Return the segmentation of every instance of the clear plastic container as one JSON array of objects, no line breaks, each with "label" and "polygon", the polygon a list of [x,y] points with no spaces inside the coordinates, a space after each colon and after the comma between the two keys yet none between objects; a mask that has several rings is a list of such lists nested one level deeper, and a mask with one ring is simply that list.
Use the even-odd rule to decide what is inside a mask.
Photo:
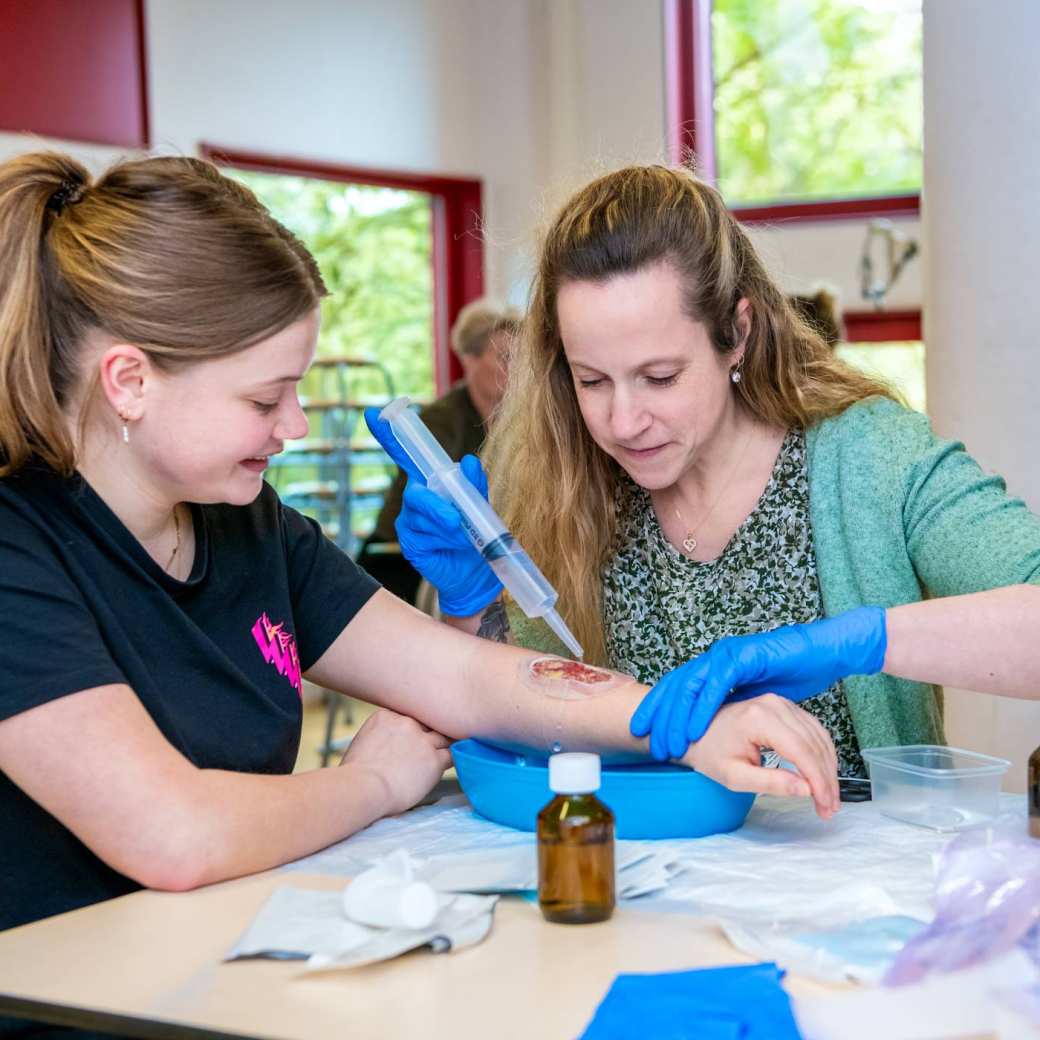
[{"label": "clear plastic container", "polygon": [[931,745],[909,745],[863,750],[863,757],[869,767],[873,801],[885,816],[941,831],[954,831],[986,822],[998,814],[1002,779],[1010,765],[1010,761],[954,747]]}]

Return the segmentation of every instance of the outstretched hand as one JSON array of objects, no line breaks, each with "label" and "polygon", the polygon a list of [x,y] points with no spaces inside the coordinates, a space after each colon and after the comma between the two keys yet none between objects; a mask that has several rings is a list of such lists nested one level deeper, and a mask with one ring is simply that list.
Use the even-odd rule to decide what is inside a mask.
[{"label": "outstretched hand", "polygon": [[634,737],[650,736],[650,753],[659,761],[682,757],[691,742],[700,739],[725,700],[741,700],[771,692],[796,703],[822,692],[845,676],[856,674],[872,674],[882,670],[887,642],[884,609],[872,605],[808,624],[785,626],[770,632],[721,639],[702,655],[670,671],[650,690],[633,715],[629,726]]},{"label": "outstretched hand", "polygon": [[[838,810],[840,799],[837,775],[837,758],[833,743],[826,729],[811,715],[784,698],[767,694],[743,702],[724,705],[717,714],[703,737],[689,748],[682,761],[732,790],[800,797],[812,797],[818,815],[826,820]],[[796,767],[798,771],[760,766],[762,746],[770,747]]]}]

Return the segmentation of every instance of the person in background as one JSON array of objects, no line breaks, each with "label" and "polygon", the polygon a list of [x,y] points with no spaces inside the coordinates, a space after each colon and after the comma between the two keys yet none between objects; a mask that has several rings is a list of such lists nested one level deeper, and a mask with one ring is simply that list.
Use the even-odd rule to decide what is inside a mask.
[{"label": "person in background", "polygon": [[[463,369],[463,378],[444,395],[420,410],[421,418],[453,461],[460,461],[467,455],[478,455],[483,446],[490,421],[504,391],[511,347],[520,332],[520,312],[487,298],[481,298],[468,304],[460,311],[451,331],[451,346]],[[400,469],[386,495],[374,528],[360,550],[358,563],[387,589],[408,602],[414,602],[422,577],[396,548],[398,538],[395,528],[407,477]]]},{"label": "person in background", "polygon": [[836,291],[819,285],[810,295],[796,294],[788,297],[789,302],[797,315],[818,333],[832,350],[844,339],[844,332],[840,302]]},{"label": "person in background", "polygon": [[[548,733],[569,749],[645,755],[648,741],[630,736],[627,720],[648,687],[622,675],[595,700],[549,698],[527,679],[534,654],[446,627],[383,590],[306,517],[283,505],[263,476],[269,458],[308,430],[296,391],[315,353],[325,286],[311,254],[246,188],[203,160],[172,156],[119,162],[96,180],[74,158],[37,152],[0,164],[0,758],[0,931],[141,888],[183,890],[271,868],[309,854],[422,799],[450,764],[449,741],[470,736],[548,751]],[[813,717],[779,697],[725,708],[683,763],[736,789],[812,796],[823,818],[839,804],[833,744]],[[301,732],[303,679],[381,706],[359,731],[338,767],[293,773]],[[491,597],[480,579],[449,605],[471,615]],[[760,766],[763,743],[796,762],[801,775]],[[33,1024],[0,1019],[0,1034],[35,1034]]]},{"label": "person in background", "polygon": [[[818,330],[793,311],[718,193],[687,170],[650,166],[621,169],[589,183],[563,206],[545,235],[523,335],[512,357],[509,385],[484,453],[498,514],[559,594],[559,611],[589,658],[656,684],[631,721],[633,735],[651,734],[651,752],[661,760],[680,754],[722,704],[768,691],[802,702],[833,736],[843,776],[864,776],[863,747],[944,742],[941,685],[1016,697],[1040,697],[1040,519],[955,443],[936,438],[926,417],[904,407],[890,387],[840,361]],[[458,589],[475,587],[490,569],[458,529],[458,513],[413,479],[398,524],[416,567],[453,603]],[[481,611],[442,610],[456,625],[530,646],[545,645],[546,632],[503,604],[495,582],[487,582]],[[369,424],[389,449],[400,453],[386,424],[367,413]]]}]

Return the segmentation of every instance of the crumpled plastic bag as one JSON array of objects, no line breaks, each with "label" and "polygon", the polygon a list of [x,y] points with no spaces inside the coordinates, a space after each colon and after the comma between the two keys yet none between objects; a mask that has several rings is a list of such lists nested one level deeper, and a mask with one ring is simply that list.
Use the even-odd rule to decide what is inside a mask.
[{"label": "crumpled plastic bag", "polygon": [[936,881],[935,917],[929,926],[908,941],[882,980],[883,985],[898,986],[918,981],[932,972],[951,972],[976,965],[1021,945],[1040,967],[1040,841],[1028,837],[1020,817],[998,819],[992,826],[967,831],[951,841],[940,856]]}]

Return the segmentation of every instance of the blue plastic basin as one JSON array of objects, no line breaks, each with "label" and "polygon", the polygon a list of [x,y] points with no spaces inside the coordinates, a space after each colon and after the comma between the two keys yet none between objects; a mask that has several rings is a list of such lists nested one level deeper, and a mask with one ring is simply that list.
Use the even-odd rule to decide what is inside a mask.
[{"label": "blue plastic basin", "polygon": [[[742,825],[754,801],[754,794],[733,792],[708,777],[679,766],[659,764],[603,765],[602,784],[598,796],[615,814],[618,838],[641,839],[698,837],[731,831]],[[548,784],[548,768],[545,758],[526,758],[522,765],[519,756],[468,738],[452,745],[451,752],[461,786],[476,812],[497,823],[528,831],[535,831],[537,814],[552,797]]]}]

